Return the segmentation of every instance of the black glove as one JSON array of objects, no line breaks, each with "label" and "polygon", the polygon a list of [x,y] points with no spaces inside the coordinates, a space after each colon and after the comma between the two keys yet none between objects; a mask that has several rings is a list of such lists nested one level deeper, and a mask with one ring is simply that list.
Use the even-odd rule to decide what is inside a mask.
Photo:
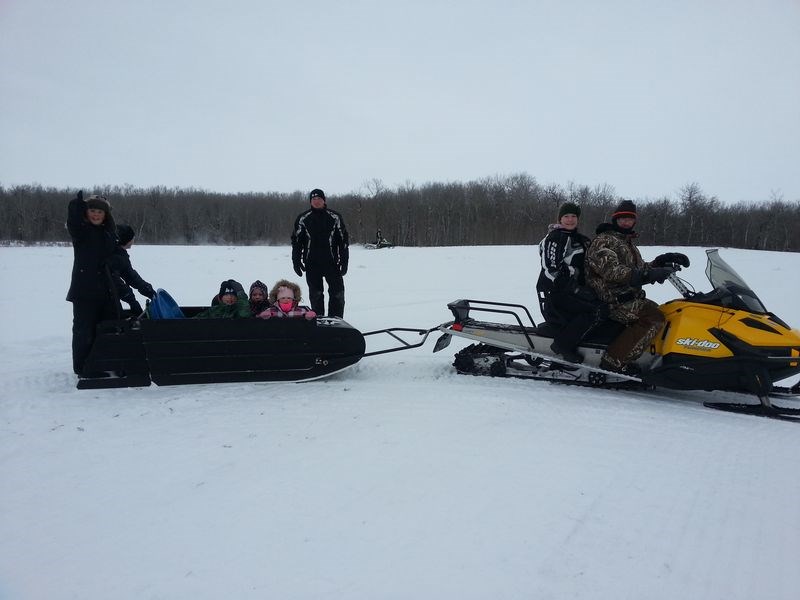
[{"label": "black glove", "polygon": [[657,283],[662,284],[674,271],[674,269],[670,267],[650,267],[644,271],[643,283]]},{"label": "black glove", "polygon": [[676,264],[685,267],[689,267],[690,263],[689,259],[684,253],[675,253],[671,252],[669,253],[665,253],[657,256],[650,264],[654,267],[663,267],[669,264]]},{"label": "black glove", "polygon": [[299,261],[294,261],[293,263],[293,267],[295,272],[298,276],[302,277],[304,269],[302,263]]},{"label": "black glove", "polygon": [[558,272],[553,282],[553,289],[558,292],[573,292],[578,285],[578,282],[576,278],[572,273],[568,265],[562,262],[559,267]]},{"label": "black glove", "polygon": [[76,197],[78,201],[83,201],[83,191],[81,190],[77,192],[77,197]]},{"label": "black glove", "polygon": [[143,311],[142,307],[141,306],[136,300],[133,300],[128,303],[130,307],[131,312],[135,315],[140,315]]},{"label": "black glove", "polygon": [[154,289],[151,284],[146,284],[140,291],[143,295],[149,299],[152,299],[156,294],[155,290]]},{"label": "black glove", "polygon": [[347,263],[344,263],[339,266],[339,271],[341,276],[347,275],[346,274],[348,270],[348,266]]}]

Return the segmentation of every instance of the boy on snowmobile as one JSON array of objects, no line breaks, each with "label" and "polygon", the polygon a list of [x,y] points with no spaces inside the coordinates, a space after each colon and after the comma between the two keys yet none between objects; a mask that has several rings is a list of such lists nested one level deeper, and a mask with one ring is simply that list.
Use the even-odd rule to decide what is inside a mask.
[{"label": "boy on snowmobile", "polygon": [[637,219],[636,206],[631,200],[622,200],[611,217],[611,223],[601,223],[596,229],[597,236],[590,245],[586,257],[586,280],[601,299],[610,305],[610,318],[625,325],[625,329],[608,346],[600,361],[600,368],[629,375],[638,375],[638,368],[633,362],[639,358],[664,324],[665,320],[656,303],[646,298],[642,285],[664,282],[674,271],[673,263],[685,267],[689,267],[689,258],[680,253],[668,253],[657,256],[650,264],[645,262],[633,241],[639,236],[634,230]]},{"label": "boy on snowmobile", "polygon": [[543,314],[547,321],[563,325],[555,336],[550,349],[571,363],[582,363],[584,358],[577,348],[580,342],[589,331],[608,316],[608,306],[598,299],[593,290],[586,286],[584,271],[585,253],[591,241],[577,230],[581,210],[579,205],[566,201],[558,210],[558,223],[550,225],[548,235],[540,241],[539,248],[542,269],[536,285]]},{"label": "boy on snowmobile", "polygon": [[256,316],[265,319],[276,317],[280,318],[285,317],[302,317],[309,320],[316,318],[316,312],[309,308],[298,303],[302,300],[300,287],[295,283],[282,279],[275,284],[270,292],[269,299],[272,305],[268,308]]}]

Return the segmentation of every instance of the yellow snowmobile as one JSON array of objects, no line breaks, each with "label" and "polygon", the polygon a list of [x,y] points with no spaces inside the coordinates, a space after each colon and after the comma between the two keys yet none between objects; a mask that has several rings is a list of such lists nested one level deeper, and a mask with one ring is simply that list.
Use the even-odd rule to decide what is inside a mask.
[{"label": "yellow snowmobile", "polygon": [[[603,370],[598,365],[607,345],[621,330],[621,324],[609,322],[595,328],[581,343],[582,363],[570,363],[553,354],[549,347],[556,329],[551,323],[536,324],[527,308],[521,305],[475,300],[460,300],[447,304],[455,319],[437,327],[443,334],[436,343],[435,352],[447,346],[454,335],[477,342],[456,354],[454,366],[462,373],[525,377],[581,385],[621,388],[630,387],[662,387],[672,389],[740,392],[756,396],[760,403],[732,402],[705,402],[706,407],[781,418],[800,419],[800,382],[792,387],[775,387],[775,382],[800,374],[800,330],[794,329],[768,310],[741,277],[714,250],[708,250],[706,274],[714,289],[707,293],[697,293],[674,273],[669,278],[683,297],[660,305],[667,321],[649,348],[637,362],[642,375],[632,376]],[[470,315],[476,312],[504,315],[505,323],[477,320]],[[778,406],[775,402],[779,397],[792,406]]]}]

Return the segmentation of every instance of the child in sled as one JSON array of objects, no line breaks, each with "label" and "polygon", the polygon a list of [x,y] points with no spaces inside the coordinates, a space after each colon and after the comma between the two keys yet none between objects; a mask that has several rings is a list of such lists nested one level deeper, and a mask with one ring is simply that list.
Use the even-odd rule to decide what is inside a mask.
[{"label": "child in sled", "polygon": [[316,318],[316,312],[305,306],[299,304],[302,299],[300,287],[295,283],[282,279],[275,284],[270,292],[269,299],[272,304],[269,308],[258,314],[257,317],[267,319],[275,317],[281,318],[286,317],[304,318],[310,320]]},{"label": "child in sled", "polygon": [[269,299],[269,291],[266,285],[259,280],[257,280],[251,284],[249,292],[249,304],[252,316],[256,316],[260,313],[269,308],[270,304]]},{"label": "child in sled", "polygon": [[219,303],[197,314],[194,318],[246,318],[252,316],[248,298],[241,284],[232,279],[221,282],[220,289],[218,296]]}]

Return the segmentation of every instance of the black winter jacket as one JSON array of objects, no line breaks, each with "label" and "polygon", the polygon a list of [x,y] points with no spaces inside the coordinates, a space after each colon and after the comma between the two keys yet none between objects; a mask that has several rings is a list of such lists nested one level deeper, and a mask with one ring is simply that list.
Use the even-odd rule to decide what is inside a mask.
[{"label": "black winter jacket", "polygon": [[567,230],[558,225],[551,225],[548,235],[540,242],[539,247],[542,269],[537,284],[537,291],[547,293],[554,291],[563,291],[567,289],[585,285],[585,278],[584,261],[590,242],[589,238],[575,230]]},{"label": "black winter jacket", "polygon": [[74,256],[70,287],[66,299],[71,302],[78,300],[102,300],[110,297],[108,278],[106,272],[106,262],[117,246],[116,229],[112,216],[108,213],[103,225],[92,225],[86,218],[86,205],[82,198],[75,198],[68,204],[67,228],[72,240]]},{"label": "black winter jacket", "polygon": [[337,212],[326,207],[321,209],[310,209],[300,214],[296,220],[291,238],[292,246],[292,260],[296,265],[299,261],[307,267],[335,265],[341,269],[346,269],[349,261],[349,236],[342,216]]},{"label": "black winter jacket", "polygon": [[135,288],[140,293],[144,296],[150,298],[155,294],[152,285],[144,280],[132,266],[129,255],[126,249],[121,246],[117,245],[113,253],[107,261],[112,283],[114,286],[118,299],[127,303],[136,302],[136,299],[131,288]]}]

